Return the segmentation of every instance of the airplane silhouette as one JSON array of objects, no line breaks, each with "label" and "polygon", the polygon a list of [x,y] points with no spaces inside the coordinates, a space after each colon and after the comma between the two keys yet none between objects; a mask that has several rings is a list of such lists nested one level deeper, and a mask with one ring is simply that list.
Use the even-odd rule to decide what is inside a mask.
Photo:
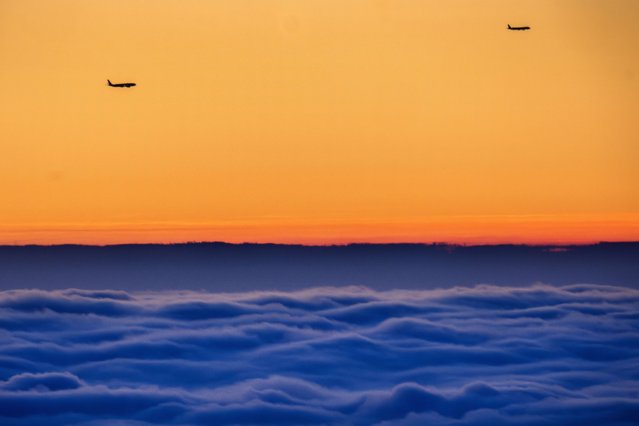
[{"label": "airplane silhouette", "polygon": [[515,27],[511,27],[511,25],[508,25],[508,30],[515,31],[526,31],[531,29],[531,27],[527,26]]},{"label": "airplane silhouette", "polygon": [[110,87],[129,88],[137,85],[135,84],[137,83],[118,83],[114,84],[109,81],[111,80],[107,80],[108,84]]}]

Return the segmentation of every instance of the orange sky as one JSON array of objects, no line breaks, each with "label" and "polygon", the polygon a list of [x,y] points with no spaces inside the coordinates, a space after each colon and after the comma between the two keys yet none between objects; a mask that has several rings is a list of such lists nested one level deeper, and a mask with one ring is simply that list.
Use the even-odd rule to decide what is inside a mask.
[{"label": "orange sky", "polygon": [[[2,0],[0,8],[0,244],[160,242],[207,240],[336,243],[353,241],[568,242],[639,239],[639,3],[635,0],[462,0],[440,1],[414,0],[170,0],[84,1]],[[107,88],[106,79],[138,82],[134,89]],[[507,24],[533,26],[532,32],[506,32]]]}]

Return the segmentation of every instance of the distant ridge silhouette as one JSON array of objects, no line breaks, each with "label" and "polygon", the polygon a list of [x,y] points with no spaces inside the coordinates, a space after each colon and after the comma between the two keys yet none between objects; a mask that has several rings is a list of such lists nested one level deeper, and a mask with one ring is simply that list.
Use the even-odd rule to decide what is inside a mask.
[{"label": "distant ridge silhouette", "polygon": [[130,244],[107,246],[60,245],[56,246],[0,246],[0,289],[23,288],[107,288],[131,290],[142,289],[205,289],[219,291],[234,291],[274,289],[285,290],[315,286],[362,285],[377,289],[400,288],[428,288],[489,283],[508,285],[526,285],[536,282],[556,284],[588,283],[618,285],[639,288],[639,242],[569,246],[544,245],[540,246],[513,245],[463,246],[443,244],[355,244],[339,246],[313,246],[262,244],[195,243],[161,245],[155,244]]}]

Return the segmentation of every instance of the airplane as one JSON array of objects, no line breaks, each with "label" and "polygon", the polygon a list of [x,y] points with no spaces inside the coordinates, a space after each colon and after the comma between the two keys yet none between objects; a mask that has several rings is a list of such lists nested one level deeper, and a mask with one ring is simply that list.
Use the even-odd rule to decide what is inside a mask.
[{"label": "airplane", "polygon": [[118,83],[114,84],[109,81],[111,80],[107,80],[109,86],[112,87],[125,88],[129,88],[137,85],[135,84],[137,83]]},{"label": "airplane", "polygon": [[508,25],[508,30],[515,31],[526,31],[531,29],[532,28],[528,26],[516,27],[511,27],[511,25]]}]

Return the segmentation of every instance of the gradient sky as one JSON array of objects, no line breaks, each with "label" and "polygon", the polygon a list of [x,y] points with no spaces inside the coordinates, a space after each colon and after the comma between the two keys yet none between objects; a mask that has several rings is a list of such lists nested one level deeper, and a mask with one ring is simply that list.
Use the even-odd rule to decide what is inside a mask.
[{"label": "gradient sky", "polygon": [[[81,242],[96,243],[211,240],[322,243],[357,241],[546,242],[580,242],[639,239],[639,3],[635,0],[484,0],[480,1],[370,0],[168,0],[86,1],[1,0],[0,11],[0,244]],[[113,82],[136,81],[136,89],[107,88],[107,77]],[[533,26],[530,32],[507,32],[506,24]]]}]

